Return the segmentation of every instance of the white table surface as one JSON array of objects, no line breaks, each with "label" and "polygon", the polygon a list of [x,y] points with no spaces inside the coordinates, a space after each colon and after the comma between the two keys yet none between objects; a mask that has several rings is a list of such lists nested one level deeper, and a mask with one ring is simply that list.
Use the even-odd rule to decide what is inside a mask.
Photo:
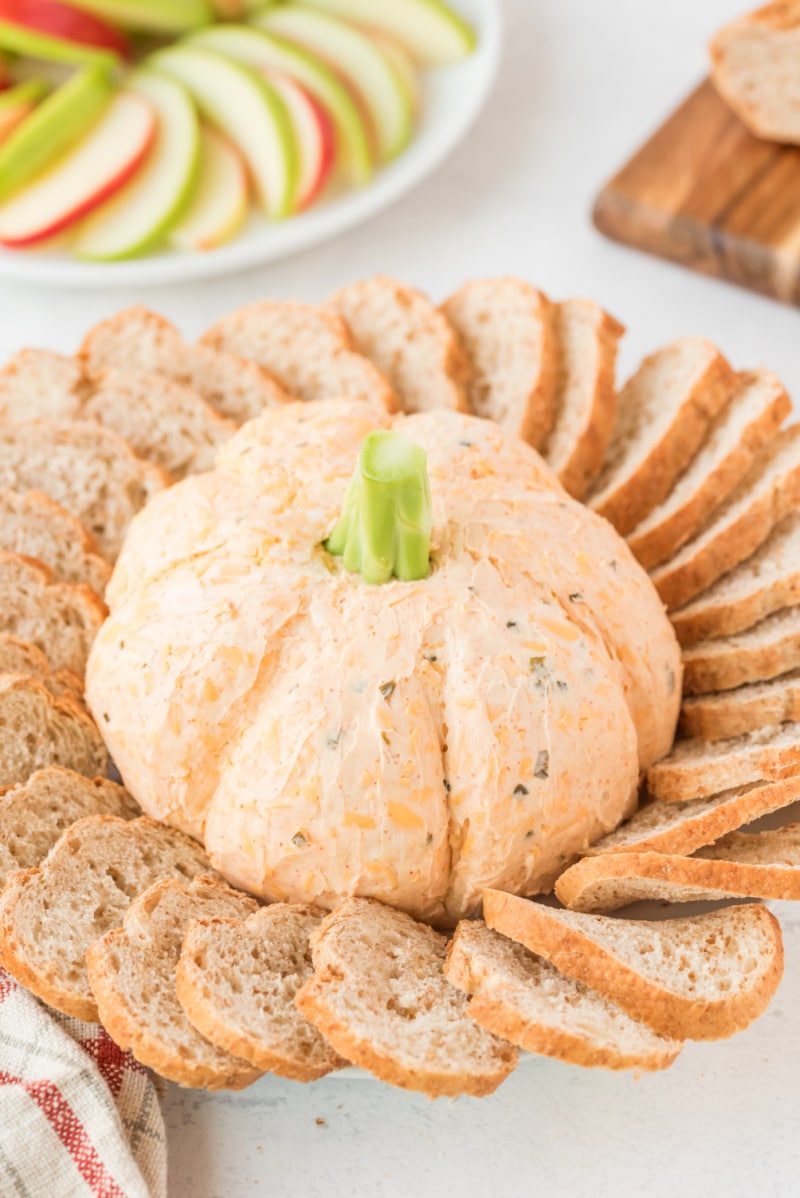
[{"label": "white table surface", "polygon": [[[704,43],[713,30],[743,7],[739,0],[506,0],[507,48],[495,95],[473,133],[437,175],[400,205],[336,242],[252,274],[201,285],[149,291],[75,294],[0,286],[0,358],[28,343],[72,350],[91,323],[126,303],[141,302],[157,307],[194,335],[223,311],[263,295],[316,300],[344,282],[384,270],[442,296],[468,276],[512,272],[527,276],[555,297],[590,294],[629,325],[622,367],[674,336],[696,332],[713,338],[738,367],[767,364],[800,396],[800,312],[610,244],[594,232],[587,217],[594,192],[704,72]],[[402,1198],[517,1198],[521,1195],[680,1198],[796,1195],[800,1190],[800,915],[783,905],[788,971],[768,1015],[731,1042],[689,1046],[669,1073],[633,1079],[539,1061],[512,1077],[492,1099],[430,1102],[377,1084],[328,1080],[305,1088],[269,1077],[240,1095],[210,1096],[167,1089],[164,1108],[170,1131],[170,1198],[309,1198],[335,1196]]]}]

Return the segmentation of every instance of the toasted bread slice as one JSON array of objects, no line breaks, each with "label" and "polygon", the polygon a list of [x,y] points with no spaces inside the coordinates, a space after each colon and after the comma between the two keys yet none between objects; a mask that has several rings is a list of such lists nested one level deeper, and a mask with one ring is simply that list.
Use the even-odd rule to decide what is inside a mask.
[{"label": "toasted bread slice", "polygon": [[545,958],[563,972],[597,991],[665,1037],[710,1040],[726,1038],[747,1026],[766,1009],[783,975],[783,947],[779,923],[762,905],[735,906],[691,918],[658,921],[626,920],[562,911],[494,890],[484,891],[484,911],[487,924]]},{"label": "toasted bread slice", "polygon": [[313,975],[297,993],[297,1005],[304,1016],[317,1027],[339,1055],[393,1085],[426,1093],[431,1097],[467,1094],[478,1096],[493,1092],[517,1064],[517,1049],[481,1028],[467,1016],[467,997],[447,981],[443,971],[448,939],[409,916],[371,899],[348,899],[312,933]]},{"label": "toasted bread slice", "polygon": [[800,604],[800,511],[796,511],[780,522],[759,549],[685,606],[669,614],[681,646],[689,646],[701,640],[735,634],[749,628],[777,610]]},{"label": "toasted bread slice", "polygon": [[108,755],[98,730],[88,713],[70,697],[56,698],[36,679],[27,675],[0,674],[0,790],[25,781],[37,770],[48,765],[60,765],[90,777],[104,774],[108,767]]},{"label": "toasted bread slice", "polygon": [[8,633],[0,633],[0,674],[18,674],[29,675],[41,683],[55,697],[69,696],[76,702],[83,706],[84,687],[82,678],[71,670],[53,670],[45,654],[37,647]]},{"label": "toasted bread slice", "polygon": [[528,1051],[582,1066],[618,1070],[633,1069],[647,1071],[665,1069],[675,1060],[682,1047],[682,1042],[661,1038],[646,1025],[632,1019],[619,1007],[565,974],[518,943],[487,927],[481,920],[463,920],[458,926],[449,948],[444,972],[450,982],[472,996],[467,1012],[479,1025]]},{"label": "toasted bread slice", "polygon": [[342,317],[336,313],[313,305],[265,300],[240,309],[223,318],[208,330],[201,340],[202,344],[215,350],[233,353],[253,361],[268,370],[293,397],[306,401],[343,396],[356,399],[369,399],[382,403],[390,412],[397,409],[397,400],[388,381],[366,356],[359,353],[354,338]]},{"label": "toasted bread slice", "polygon": [[28,348],[18,352],[0,371],[0,421],[14,423],[44,418],[69,420],[76,417],[90,389],[79,361],[49,350]]},{"label": "toasted bread slice", "polygon": [[403,412],[416,412],[440,408],[468,411],[465,387],[470,375],[470,367],[456,334],[448,320],[423,293],[380,274],[369,280],[343,287],[331,297],[328,305],[343,317],[353,336],[361,353],[368,357],[390,382]]},{"label": "toasted bread slice", "polygon": [[687,697],[682,704],[679,726],[683,736],[708,740],[723,740],[775,725],[800,720],[800,668],[767,682],[750,684],[732,690]]},{"label": "toasted bread slice", "polygon": [[706,902],[747,897],[774,900],[800,900],[800,825],[795,824],[779,830],[754,834],[737,833],[691,857],[648,853],[624,853],[585,858],[562,874],[556,885],[556,896],[568,909],[585,912],[609,912],[640,901],[675,902]]},{"label": "toasted bread slice", "polygon": [[466,283],[443,303],[442,312],[456,332],[470,362],[471,372],[467,390],[469,406],[474,414],[491,419],[539,449],[544,445],[554,426],[556,418],[556,378],[558,366],[558,350],[553,306],[544,294],[523,280],[507,277],[476,280]]},{"label": "toasted bread slice", "polygon": [[576,299],[556,304],[553,316],[558,352],[558,361],[555,384],[555,423],[541,452],[571,496],[581,500],[603,465],[615,420],[617,407],[616,378],[616,361],[618,344],[625,327],[592,301]]},{"label": "toasted bread slice", "polygon": [[95,541],[78,520],[56,501],[39,491],[17,491],[0,488],[0,544],[4,550],[39,560],[51,569],[61,581],[87,584],[99,595],[103,594],[111,573],[111,567],[100,555]]},{"label": "toasted bread slice", "polygon": [[209,1042],[191,1025],[175,994],[175,973],[186,927],[194,919],[207,917],[246,917],[257,909],[257,901],[211,877],[198,877],[188,884],[169,877],[159,880],[134,899],[124,915],[122,927],[107,932],[88,947],[86,958],[89,980],[103,1026],[118,1045],[160,1075],[182,1085],[210,1089],[242,1089],[257,1079],[262,1071]]},{"label": "toasted bread slice", "polygon": [[800,776],[791,776],[777,781],[757,782],[711,795],[684,801],[654,801],[641,808],[615,831],[595,842],[586,852],[586,856],[614,853],[639,852],[654,852],[673,855],[688,854],[765,815],[784,808],[800,799]]},{"label": "toasted bread slice", "polygon": [[83,419],[96,420],[122,437],[136,453],[162,467],[176,480],[212,468],[217,449],[236,431],[237,423],[224,417],[204,399],[191,389],[157,372],[114,371],[104,376],[95,392],[83,405],[81,412]]},{"label": "toasted bread slice", "polygon": [[791,400],[776,375],[764,370],[740,374],[732,400],[710,427],[705,442],[663,502],[632,530],[627,539],[632,552],[647,570],[669,558],[696,532],[746,475],[759,451],[776,435],[782,423],[791,412]]},{"label": "toasted bread slice", "polygon": [[727,690],[753,682],[766,681],[800,666],[800,607],[792,607],[772,614],[751,628],[729,637],[699,642],[683,651],[684,677],[684,692],[694,694]]},{"label": "toasted bread slice", "polygon": [[169,475],[158,467],[140,458],[112,431],[89,421],[68,422],[41,420],[10,426],[0,426],[0,487],[19,491],[36,490],[44,492],[72,513],[96,539],[102,555],[110,561],[115,559],[130,520],[152,495],[170,483]]},{"label": "toasted bread slice", "polygon": [[52,571],[41,563],[15,554],[0,552],[0,629],[34,645],[43,652],[54,670],[68,669],[82,677],[91,645],[105,617],[105,605],[88,586],[57,582]]},{"label": "toasted bread slice", "polygon": [[311,906],[276,903],[253,912],[246,920],[212,917],[198,918],[188,925],[176,973],[176,996],[193,1026],[208,1040],[259,1069],[302,1082],[310,1082],[346,1065],[312,1024],[305,1019],[295,1004],[296,993],[313,972],[309,937],[326,913]]},{"label": "toasted bread slice", "polygon": [[797,65],[800,60],[800,0],[775,0],[729,24],[714,36],[710,45],[713,80],[722,97],[756,137],[778,142],[800,144],[800,88]]},{"label": "toasted bread slice", "polygon": [[647,791],[652,797],[668,802],[680,802],[712,794],[761,780],[774,780],[800,773],[800,723],[789,723],[757,730],[735,738],[715,741],[687,740],[677,742],[671,754],[647,771]]},{"label": "toasted bread slice", "polygon": [[290,397],[271,374],[261,366],[231,354],[217,352],[207,346],[198,346],[185,342],[176,328],[161,315],[139,306],[118,313],[91,330],[83,342],[79,358],[88,376],[95,381],[113,371],[126,373],[157,372],[190,389],[209,403],[221,414],[237,423],[243,423],[260,415],[265,409],[287,401]]},{"label": "toasted bread slice", "polygon": [[646,358],[620,392],[616,419],[603,468],[594,482],[587,500],[590,507],[609,520],[623,536],[628,534],[665,499],[702,444],[714,422],[731,401],[736,385],[736,374],[714,345],[703,338],[682,338]]},{"label": "toasted bread slice", "polygon": [[86,950],[102,934],[121,925],[125,911],[132,900],[163,876],[188,880],[211,869],[201,846],[180,832],[144,817],[128,821],[104,814],[80,819],[64,832],[39,867],[10,873],[0,899],[0,964],[41,999],[67,1015],[89,1021],[98,1020],[98,1008],[90,990],[85,961]]},{"label": "toasted bread slice", "polygon": [[131,820],[141,814],[137,804],[123,787],[103,777],[90,778],[58,766],[49,766],[38,770],[27,779],[0,794],[0,890],[10,871],[38,866],[68,827],[84,817],[103,814]]},{"label": "toasted bread slice", "polygon": [[669,611],[681,607],[727,572],[757,551],[779,522],[800,505],[800,423],[783,430],[758,454],[749,472],[721,506],[677,554],[650,575]]}]

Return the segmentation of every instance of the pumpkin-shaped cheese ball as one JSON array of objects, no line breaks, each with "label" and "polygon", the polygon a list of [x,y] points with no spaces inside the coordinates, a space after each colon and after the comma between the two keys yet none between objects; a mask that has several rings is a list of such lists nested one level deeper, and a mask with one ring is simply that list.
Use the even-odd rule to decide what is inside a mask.
[{"label": "pumpkin-shaped cheese ball", "polygon": [[86,693],[127,786],[148,813],[204,840],[213,863],[230,881],[270,900],[311,901],[331,905],[352,894],[376,897],[422,918],[445,923],[474,912],[487,885],[525,895],[548,889],[566,860],[615,826],[635,805],[640,771],[670,750],[680,701],[680,653],[655,589],[610,524],[568,497],[537,452],[489,422],[449,411],[392,417],[367,402],[334,401],[280,406],[245,426],[223,449],[214,472],[192,477],[158,495],[134,521],[107,593],[111,613],[92,651]]}]

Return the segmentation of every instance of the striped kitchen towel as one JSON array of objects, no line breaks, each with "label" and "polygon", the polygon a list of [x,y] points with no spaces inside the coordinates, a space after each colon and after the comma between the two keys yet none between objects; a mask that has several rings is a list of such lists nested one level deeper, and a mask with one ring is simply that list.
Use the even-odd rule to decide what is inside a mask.
[{"label": "striped kitchen towel", "polygon": [[51,1012],[0,968],[0,1195],[4,1198],[166,1198],[166,1142],[164,1126],[152,1077],[131,1055],[121,1051],[99,1025],[85,1023]]}]

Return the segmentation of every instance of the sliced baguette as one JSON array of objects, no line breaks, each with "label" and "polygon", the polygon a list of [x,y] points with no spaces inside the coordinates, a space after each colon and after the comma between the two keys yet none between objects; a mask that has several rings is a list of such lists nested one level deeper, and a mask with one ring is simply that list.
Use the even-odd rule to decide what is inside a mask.
[{"label": "sliced baguette", "polygon": [[749,472],[721,506],[675,556],[652,572],[651,578],[669,611],[679,608],[757,550],[778,524],[800,504],[800,423],[783,430],[758,454]]},{"label": "sliced baguette", "polygon": [[644,806],[615,831],[597,841],[586,851],[585,856],[596,856],[609,853],[648,852],[677,855],[688,854],[765,815],[784,808],[800,799],[800,776],[791,776],[782,780],[754,783],[715,794],[681,802],[656,800]]},{"label": "sliced baguette", "polygon": [[616,361],[618,344],[625,327],[592,301],[576,299],[555,304],[554,323],[558,352],[558,361],[555,384],[555,422],[542,453],[570,495],[581,500],[604,463],[616,415],[617,405],[616,382]]},{"label": "sliced baguette", "polygon": [[105,774],[108,767],[108,755],[99,732],[91,717],[70,697],[56,698],[35,678],[26,675],[0,674],[0,789],[26,781],[36,770],[49,765],[60,765],[89,777]]},{"label": "sliced baguette", "polygon": [[680,1041],[666,1040],[579,981],[568,977],[518,943],[487,927],[481,920],[466,920],[459,923],[448,951],[445,973],[450,982],[473,997],[467,1009],[469,1016],[486,1029],[526,1050],[580,1066],[620,1070],[631,1069],[650,1071],[668,1068],[683,1047]]},{"label": "sliced baguette", "polygon": [[679,723],[682,736],[714,741],[732,738],[760,729],[787,722],[800,721],[800,668],[767,682],[751,684],[731,690],[687,697],[683,701]]},{"label": "sliced baguette", "polygon": [[609,912],[640,901],[675,902],[707,902],[749,897],[770,900],[800,900],[800,825],[795,824],[779,830],[754,834],[734,834],[735,840],[729,837],[692,857],[648,853],[628,853],[603,855],[582,860],[562,874],[556,885],[556,895],[568,909],[585,912]]},{"label": "sliced baguette", "polygon": [[659,921],[626,920],[562,911],[494,890],[484,891],[484,911],[487,924],[539,954],[569,976],[586,984],[662,1035],[670,1038],[709,1040],[726,1038],[747,1026],[766,1009],[783,975],[783,948],[780,927],[774,916],[761,905],[736,906],[690,918]]},{"label": "sliced baguette", "polygon": [[620,392],[616,419],[603,468],[594,482],[587,500],[589,506],[610,521],[622,535],[627,535],[664,499],[699,449],[713,423],[733,398],[737,377],[725,359],[710,342],[700,337],[682,338],[646,358]]},{"label": "sliced baguette", "polygon": [[32,644],[43,652],[54,670],[67,669],[81,676],[85,671],[89,650],[106,614],[105,605],[88,586],[57,582],[52,571],[41,563],[15,554],[0,552],[0,630]]},{"label": "sliced baguette", "polygon": [[90,379],[100,380],[111,371],[134,373],[156,371],[192,390],[224,416],[240,424],[258,416],[266,409],[291,399],[273,376],[261,366],[230,354],[185,342],[176,328],[160,315],[140,306],[120,312],[92,329],[83,343],[78,357]]},{"label": "sliced baguette", "polygon": [[123,438],[136,453],[165,469],[177,481],[189,474],[211,469],[218,448],[235,432],[237,424],[223,416],[195,391],[156,372],[113,371],[104,376],[93,395],[86,401],[81,410],[82,418],[97,421]]},{"label": "sliced baguette", "polygon": [[313,972],[309,937],[326,913],[311,906],[276,903],[255,912],[245,920],[205,917],[188,924],[176,973],[176,996],[193,1026],[212,1043],[261,1070],[301,1082],[310,1082],[346,1065],[295,1005],[296,993]]},{"label": "sliced baguette", "polygon": [[759,451],[775,436],[784,420],[791,412],[791,401],[778,377],[767,371],[741,373],[732,400],[710,427],[705,443],[678,480],[666,499],[634,528],[627,538],[631,550],[645,568],[650,569],[669,558],[692,536],[746,475]]},{"label": "sliced baguette", "polygon": [[730,637],[699,642],[683,651],[684,693],[695,694],[727,690],[753,682],[766,681],[800,666],[800,607],[792,607],[772,614],[751,628]]},{"label": "sliced baguette", "polygon": [[748,628],[781,608],[800,604],[800,511],[794,511],[777,525],[756,553],[725,574],[687,605],[671,612],[670,617],[681,646],[689,646],[701,640],[735,634]]},{"label": "sliced baguette", "polygon": [[63,767],[50,766],[36,771],[23,783],[17,784],[0,794],[0,890],[10,871],[38,866],[68,827],[85,817],[103,814],[129,820],[141,814],[137,804],[123,787],[103,777],[88,778]]},{"label": "sliced baguette", "polygon": [[453,1096],[464,1093],[479,1096],[493,1092],[517,1065],[517,1049],[482,1029],[467,1016],[468,997],[447,981],[443,971],[448,939],[409,916],[371,899],[349,899],[323,921],[312,935],[313,975],[297,993],[297,1005],[304,1016],[315,1025],[339,1055],[391,1084],[436,1096]]},{"label": "sliced baguette", "polygon": [[48,350],[28,348],[18,352],[0,371],[0,421],[14,423],[44,418],[69,420],[77,416],[82,403],[88,394],[89,388],[79,361]]},{"label": "sliced baguette", "polygon": [[240,309],[223,318],[208,330],[200,343],[215,350],[237,354],[267,369],[293,397],[305,401],[342,396],[355,399],[371,399],[381,403],[391,412],[397,409],[397,401],[389,382],[367,357],[358,352],[355,340],[344,320],[336,313],[314,305],[264,300]]},{"label": "sliced baguette", "polygon": [[41,683],[55,697],[69,696],[82,705],[84,688],[82,678],[71,670],[53,670],[45,654],[37,647],[8,633],[0,633],[0,674],[21,674],[31,676]]},{"label": "sliced baguette", "polygon": [[470,367],[456,334],[448,320],[423,293],[382,275],[344,287],[332,296],[329,306],[343,317],[361,351],[389,379],[403,412],[417,412],[440,408],[468,411],[465,386],[470,374]]},{"label": "sliced baguette", "polygon": [[72,513],[96,539],[102,555],[111,561],[115,559],[130,521],[152,495],[169,484],[169,476],[158,467],[140,458],[113,432],[89,421],[68,422],[41,420],[10,426],[0,426],[0,487],[21,491],[36,490],[44,492]]},{"label": "sliced baguette", "polygon": [[125,910],[133,899],[162,877],[175,877],[185,880],[210,871],[208,860],[201,846],[180,832],[144,817],[128,821],[107,815],[96,815],[79,820],[64,832],[39,867],[9,873],[0,900],[0,964],[41,999],[68,1016],[97,1022],[99,1012],[89,986],[85,958],[88,947],[104,933],[121,925]]},{"label": "sliced baguette", "polygon": [[735,738],[717,741],[687,740],[677,742],[671,754],[647,771],[647,792],[654,798],[667,802],[680,802],[702,797],[761,780],[775,780],[800,772],[800,723],[790,723],[757,730]]},{"label": "sliced baguette", "polygon": [[175,994],[175,973],[186,927],[194,919],[206,917],[246,917],[257,909],[257,901],[211,877],[198,877],[188,884],[169,878],[159,880],[132,901],[124,915],[122,927],[108,931],[87,948],[86,961],[89,980],[103,1026],[118,1046],[165,1078],[182,1085],[210,1089],[242,1089],[257,1079],[262,1071],[209,1042],[191,1025]]},{"label": "sliced baguette", "polygon": [[111,573],[111,567],[99,554],[95,540],[74,516],[53,499],[39,491],[18,491],[0,488],[0,544],[3,550],[39,560],[51,569],[61,581],[87,584],[99,595],[103,594]]},{"label": "sliced baguette", "polygon": [[713,80],[722,97],[754,135],[770,141],[800,144],[800,84],[798,80],[798,63],[800,59],[800,0],[775,0],[727,25],[715,35],[710,45]]},{"label": "sliced baguette", "polygon": [[556,417],[556,377],[558,365],[558,352],[553,306],[544,294],[520,279],[507,277],[476,280],[466,283],[442,304],[442,312],[456,332],[470,362],[470,377],[467,389],[469,407],[475,415],[491,419],[537,448],[542,447],[553,429]]}]

